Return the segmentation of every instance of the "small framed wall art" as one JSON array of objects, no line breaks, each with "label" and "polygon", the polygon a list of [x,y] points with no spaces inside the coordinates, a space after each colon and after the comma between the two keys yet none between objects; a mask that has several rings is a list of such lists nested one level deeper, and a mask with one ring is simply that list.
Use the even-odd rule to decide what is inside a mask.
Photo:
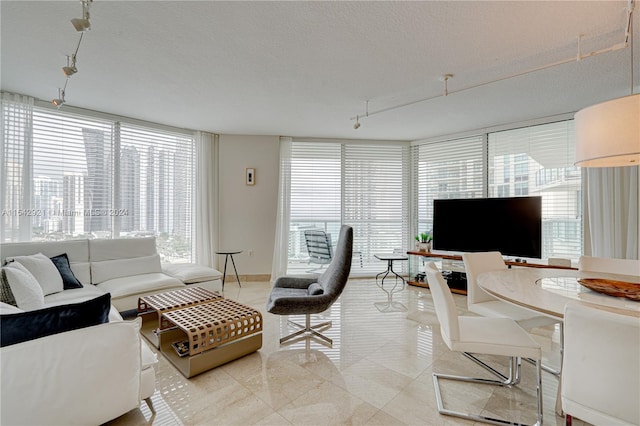
[{"label": "small framed wall art", "polygon": [[245,180],[246,185],[255,185],[255,168],[246,168],[246,182]]}]

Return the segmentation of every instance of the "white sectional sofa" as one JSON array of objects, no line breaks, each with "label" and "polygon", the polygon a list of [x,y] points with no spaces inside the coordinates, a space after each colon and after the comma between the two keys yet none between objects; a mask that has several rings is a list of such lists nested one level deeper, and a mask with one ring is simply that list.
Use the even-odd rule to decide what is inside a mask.
[{"label": "white sectional sofa", "polygon": [[120,312],[137,309],[138,297],[181,288],[188,284],[194,284],[213,290],[218,290],[222,288],[221,280],[222,274],[214,269],[192,264],[180,264],[162,265],[156,249],[155,237],[145,238],[113,239],[93,239],[69,240],[54,242],[24,242],[0,244],[0,264],[4,264],[7,260],[17,256],[32,255],[38,253],[51,257],[66,253],[73,273],[82,285],[82,289],[68,290],[45,296],[45,305],[75,302],[88,299],[107,292],[111,294],[112,305]]},{"label": "white sectional sofa", "polygon": [[[17,342],[5,342],[4,337],[11,333],[2,333],[3,346],[0,350],[1,379],[0,424],[15,425],[42,425],[100,424],[115,418],[139,406],[141,400],[149,402],[155,390],[155,370],[156,356],[140,336],[140,320],[125,321],[119,313],[137,308],[138,298],[143,295],[183,288],[189,282],[212,289],[221,288],[221,274],[217,270],[196,265],[169,265],[164,271],[157,253],[154,239],[77,240],[53,242],[0,243],[0,263],[40,253],[50,258],[66,253],[72,274],[78,282],[75,288],[63,290],[47,290],[48,276],[40,277],[34,285],[42,288],[40,304],[35,308],[25,310],[0,302],[0,325],[6,330],[7,325],[19,317],[44,322],[60,310],[74,309],[102,298],[102,323]],[[12,269],[13,278],[17,272],[7,265],[2,272],[3,284],[7,284],[7,268]],[[23,328],[13,327],[19,334]]]}]

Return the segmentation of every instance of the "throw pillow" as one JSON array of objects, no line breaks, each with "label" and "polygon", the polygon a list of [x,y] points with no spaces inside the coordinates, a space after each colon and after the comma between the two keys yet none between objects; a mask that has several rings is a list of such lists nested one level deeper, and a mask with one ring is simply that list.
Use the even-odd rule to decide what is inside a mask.
[{"label": "throw pillow", "polygon": [[324,293],[324,289],[323,288],[320,284],[316,283],[311,283],[313,284],[310,284],[307,290],[309,295],[320,295]]},{"label": "throw pillow", "polygon": [[33,275],[21,264],[17,262],[12,262],[3,268],[7,281],[14,296],[18,307],[24,310],[32,310],[44,307],[44,295],[42,289]]},{"label": "throw pillow", "polygon": [[63,289],[65,290],[78,288],[82,288],[83,286],[75,276],[72,271],[70,265],[67,254],[63,252],[63,254],[50,258],[54,265],[60,273],[63,283]]},{"label": "throw pillow", "polygon": [[4,268],[2,268],[0,272],[0,302],[17,307],[17,303],[9,285]]},{"label": "throw pillow", "polygon": [[35,278],[42,289],[45,296],[51,294],[63,291],[63,283],[62,278],[52,261],[48,257],[41,253],[38,253],[34,255],[24,256],[17,256],[13,257],[13,260],[23,265]]},{"label": "throw pillow", "polygon": [[[33,311],[4,315],[0,315],[0,346],[7,346],[55,334],[96,325],[108,322],[108,316],[111,304],[111,295],[107,293],[94,299],[79,303],[55,306]],[[73,347],[68,349],[72,351]]]}]

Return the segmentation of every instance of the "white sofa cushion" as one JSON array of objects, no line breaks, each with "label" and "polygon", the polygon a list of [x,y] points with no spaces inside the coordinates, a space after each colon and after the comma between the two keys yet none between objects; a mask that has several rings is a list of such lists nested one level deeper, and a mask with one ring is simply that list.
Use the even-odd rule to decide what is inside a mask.
[{"label": "white sofa cushion", "polygon": [[82,288],[66,290],[62,292],[46,296],[44,299],[45,306],[51,306],[63,304],[80,302],[91,299],[106,293],[95,286],[88,286]]},{"label": "white sofa cushion", "polygon": [[63,291],[63,280],[58,270],[50,258],[41,253],[25,256],[16,256],[12,258],[7,258],[7,262],[12,260],[21,264],[33,275],[40,286],[45,296],[51,294]]},{"label": "white sofa cushion", "polygon": [[180,263],[176,264],[162,264],[162,271],[171,276],[180,280],[186,284],[199,283],[219,279],[222,277],[222,273],[215,269],[202,265],[191,263]]},{"label": "white sofa cushion", "polygon": [[123,298],[131,295],[144,294],[153,291],[159,293],[168,289],[172,289],[178,287],[184,287],[184,284],[180,281],[163,273],[154,273],[122,277],[104,281],[96,286],[103,291],[111,293],[113,299]]},{"label": "white sofa cushion", "polygon": [[17,307],[3,302],[0,302],[0,315],[10,314],[24,312],[24,311]]},{"label": "white sofa cushion", "polygon": [[90,262],[96,262],[110,260],[148,256],[157,254],[155,236],[148,238],[133,238],[103,239],[89,240],[89,244]]},{"label": "white sofa cushion", "polygon": [[158,273],[162,272],[159,254],[149,256],[129,258],[91,262],[91,269],[92,283],[99,284],[108,280],[151,273]]},{"label": "white sofa cushion", "polygon": [[17,262],[12,262],[2,268],[6,277],[19,309],[28,310],[38,309],[44,307],[44,295],[42,289],[33,275],[21,264]]}]

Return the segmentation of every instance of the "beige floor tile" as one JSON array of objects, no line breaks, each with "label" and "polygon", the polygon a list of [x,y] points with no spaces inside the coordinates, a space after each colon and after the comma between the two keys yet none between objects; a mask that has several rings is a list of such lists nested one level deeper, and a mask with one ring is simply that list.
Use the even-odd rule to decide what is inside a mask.
[{"label": "beige floor tile", "polygon": [[[386,296],[375,284],[374,280],[356,279],[350,281],[339,301],[323,314],[312,316],[312,323],[332,320],[333,326],[323,332],[335,341],[332,347],[313,339],[303,339],[284,345],[279,344],[279,338],[295,330],[287,324],[287,317],[265,313],[265,305],[270,289],[269,282],[243,282],[241,289],[234,280],[227,282],[224,296],[256,308],[263,313],[263,346],[259,351],[187,380],[160,354],[156,372],[156,392],[152,398],[156,414],[151,413],[143,401],[140,407],[109,423],[117,426],[158,425],[331,425],[354,424],[383,425],[470,425],[475,423],[438,414],[432,378],[433,371],[492,378],[489,373],[459,353],[451,352],[443,342],[429,290],[410,286],[392,298],[407,307],[407,312],[380,312],[373,303],[386,300]],[[446,407],[528,421],[535,419],[535,373],[532,365],[523,362],[522,383],[515,389],[441,381]],[[542,347],[545,364],[559,365],[559,327],[548,326],[530,330]],[[557,379],[549,374],[543,373],[544,423],[559,426],[565,421],[554,413]],[[459,312],[467,315],[465,296],[453,295]],[[506,372],[506,361],[499,357],[482,358]],[[289,318],[304,323],[304,315]],[[574,426],[584,426],[584,422],[574,419]]]}]

